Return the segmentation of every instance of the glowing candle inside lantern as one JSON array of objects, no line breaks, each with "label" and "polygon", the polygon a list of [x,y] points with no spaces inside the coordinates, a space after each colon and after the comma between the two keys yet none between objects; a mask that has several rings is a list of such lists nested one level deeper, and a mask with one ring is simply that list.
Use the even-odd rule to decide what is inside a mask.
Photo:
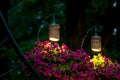
[{"label": "glowing candle inside lantern", "polygon": [[60,39],[60,30],[59,32],[60,25],[58,24],[50,24],[49,27],[49,40],[52,41],[59,41]]},{"label": "glowing candle inside lantern", "polygon": [[96,52],[100,52],[101,50],[101,37],[99,36],[92,36],[91,39],[91,47],[92,51]]}]

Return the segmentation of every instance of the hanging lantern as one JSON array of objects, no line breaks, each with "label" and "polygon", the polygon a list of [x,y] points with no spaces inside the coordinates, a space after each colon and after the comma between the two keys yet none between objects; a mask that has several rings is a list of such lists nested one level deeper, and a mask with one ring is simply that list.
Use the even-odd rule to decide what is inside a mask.
[{"label": "hanging lantern", "polygon": [[59,32],[60,25],[58,24],[50,24],[49,27],[49,40],[51,41],[55,41],[55,42],[60,40],[60,30]]},{"label": "hanging lantern", "polygon": [[49,39],[50,41],[54,41],[55,42],[60,40],[60,33],[59,28],[60,30],[60,25],[58,24],[56,24],[55,19],[54,13],[53,15],[53,19],[52,24],[49,25]]},{"label": "hanging lantern", "polygon": [[95,52],[100,52],[101,50],[101,37],[99,36],[92,36],[91,39],[91,50]]}]

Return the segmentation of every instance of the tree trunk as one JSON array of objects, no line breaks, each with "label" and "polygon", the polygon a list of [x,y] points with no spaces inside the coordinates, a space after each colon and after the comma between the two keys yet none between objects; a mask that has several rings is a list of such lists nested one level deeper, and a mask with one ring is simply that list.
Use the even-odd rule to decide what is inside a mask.
[{"label": "tree trunk", "polygon": [[[104,20],[104,26],[105,26],[102,32],[101,31],[102,37],[103,47],[108,49],[109,50],[114,50],[110,48],[114,47],[112,46],[116,46],[117,49],[116,49],[119,53],[120,51],[120,44],[119,46],[120,42],[120,1],[118,1],[118,3],[116,7],[112,7],[112,5],[107,9],[106,14]],[[114,28],[117,28],[117,34],[116,35],[117,39],[115,40],[113,40],[113,35],[112,35]],[[115,43],[116,43],[116,45],[112,45]]]},{"label": "tree trunk", "polygon": [[117,30],[118,28],[117,37],[117,42],[116,40],[117,44],[117,50],[120,54],[120,0],[118,0],[117,13],[116,17],[117,15],[117,21],[118,19],[117,24]]},{"label": "tree trunk", "polygon": [[67,0],[66,11],[66,23],[67,23],[66,27],[67,25],[66,29],[67,35],[68,45],[71,49],[76,50],[77,49],[81,49],[81,44],[83,39],[82,39],[85,34],[85,29],[86,25],[85,22],[86,24],[85,19],[86,16],[85,13],[86,4],[90,1],[78,0]]}]

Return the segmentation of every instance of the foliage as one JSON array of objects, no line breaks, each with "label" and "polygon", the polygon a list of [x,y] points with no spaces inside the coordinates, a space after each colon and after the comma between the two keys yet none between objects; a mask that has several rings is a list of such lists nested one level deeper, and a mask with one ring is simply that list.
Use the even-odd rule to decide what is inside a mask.
[{"label": "foliage", "polygon": [[102,57],[102,55],[98,54],[98,55],[93,57],[93,59],[90,59],[90,56],[84,51],[79,49],[75,51],[70,50],[65,44],[62,44],[61,46],[57,43],[52,43],[48,41],[43,41],[37,40],[39,41],[36,41],[35,45],[31,51],[32,52],[26,52],[25,54],[27,59],[29,59],[33,65],[37,70],[40,74],[44,75],[44,78],[49,80],[53,79],[64,80],[82,80],[80,79],[87,80],[93,80],[100,79],[111,80],[115,79],[119,80],[120,78],[120,73],[119,68],[120,70],[120,64],[116,63],[118,62],[113,62],[109,59],[111,58]]},{"label": "foliage", "polygon": [[[61,0],[60,1],[56,0],[51,0],[53,1],[49,0],[44,1],[42,0],[30,0],[14,1],[15,0],[11,1],[12,6],[9,10],[8,15],[8,22],[11,29],[16,39],[24,41],[22,40],[25,38],[27,39],[35,37],[36,38],[37,33],[40,26],[46,17],[46,16],[50,16],[49,15],[54,13],[55,15],[56,23],[60,24],[61,28],[60,28],[63,33],[65,29],[64,25],[65,27],[65,13],[64,15],[65,7],[64,2]],[[42,37],[47,36],[48,28],[47,26],[46,28],[46,24],[43,29],[40,34],[41,34],[40,37]],[[50,17],[46,20],[47,24],[48,25],[52,20],[52,16]],[[64,37],[65,34],[62,34],[61,37]],[[46,40],[49,37],[45,37]],[[16,3],[17,2],[19,3]],[[42,36],[43,35],[45,36]]]},{"label": "foliage", "polygon": [[[3,63],[5,64],[1,64],[1,69],[5,70],[4,69],[6,70],[3,72],[2,73],[0,76],[0,80],[17,80],[15,79],[20,80],[29,80],[33,75],[33,74],[27,74],[28,70],[24,70],[23,67],[23,62],[21,62],[21,60],[19,56],[16,54],[18,54],[15,50],[12,44],[10,44],[6,45],[10,47],[2,46],[0,46],[0,50],[1,54],[0,58],[2,63]],[[34,45],[34,40],[32,39],[29,40],[20,42],[19,46],[23,52],[28,50],[32,50],[31,49]],[[4,75],[2,78],[1,75]],[[30,75],[32,76],[30,77],[29,75]],[[33,77],[32,79],[34,79]],[[27,46],[29,47],[26,47]]]}]

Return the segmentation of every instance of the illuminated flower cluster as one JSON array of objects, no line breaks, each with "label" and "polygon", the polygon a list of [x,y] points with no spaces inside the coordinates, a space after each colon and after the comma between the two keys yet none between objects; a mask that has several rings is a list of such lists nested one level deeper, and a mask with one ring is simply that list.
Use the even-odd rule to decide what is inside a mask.
[{"label": "illuminated flower cluster", "polygon": [[[113,63],[111,63],[111,60],[109,58],[103,57],[99,54],[98,56],[94,56],[93,59],[90,59],[90,56],[84,51],[79,49],[75,51],[70,50],[65,44],[62,44],[61,46],[57,43],[52,43],[48,41],[43,41],[37,40],[39,41],[36,41],[35,45],[31,51],[25,53],[27,59],[29,59],[33,65],[37,70],[40,74],[44,76],[45,80],[120,80],[120,66],[117,62]],[[100,60],[97,59],[99,58]]]},{"label": "illuminated flower cluster", "polygon": [[99,67],[97,66],[105,67],[105,65],[106,63],[110,65],[111,63],[112,65],[112,62],[110,58],[106,58],[104,55],[104,57],[100,54],[102,53],[98,53],[98,54],[93,56],[93,58],[89,61],[93,62],[94,66],[94,69],[97,69]]}]

